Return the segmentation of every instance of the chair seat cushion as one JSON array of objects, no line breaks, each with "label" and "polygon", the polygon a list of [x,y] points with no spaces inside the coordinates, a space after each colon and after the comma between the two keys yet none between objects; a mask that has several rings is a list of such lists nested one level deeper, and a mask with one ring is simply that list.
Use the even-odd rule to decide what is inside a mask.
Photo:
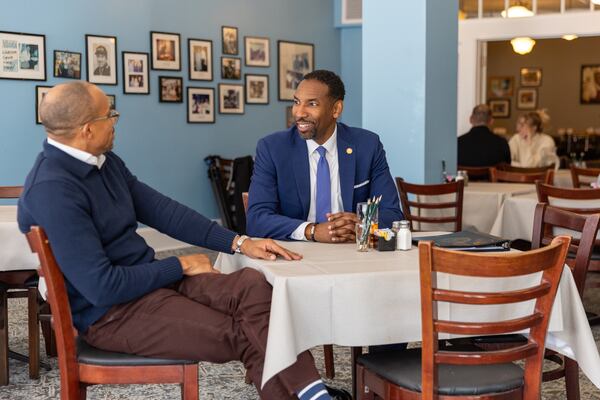
[{"label": "chair seat cushion", "polygon": [[179,360],[155,358],[151,358],[122,353],[106,351],[96,348],[88,344],[80,337],[77,338],[78,356],[78,361],[84,364],[108,366],[143,366],[166,365],[195,364],[199,361],[189,360]]},{"label": "chair seat cushion", "polygon": [[[518,388],[523,385],[523,370],[518,366],[512,363],[484,365],[450,365],[440,364],[438,370],[438,393],[444,395],[480,395],[489,393],[502,392]],[[374,373],[399,386],[415,392],[421,392],[421,349],[410,349],[403,351],[396,351],[366,354],[359,357],[357,362],[361,364]]]}]

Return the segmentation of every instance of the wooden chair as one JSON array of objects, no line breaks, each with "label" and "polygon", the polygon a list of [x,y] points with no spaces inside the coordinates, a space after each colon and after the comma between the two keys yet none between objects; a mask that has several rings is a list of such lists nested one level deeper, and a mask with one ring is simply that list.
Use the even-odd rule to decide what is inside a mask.
[{"label": "wooden chair", "polygon": [[[7,385],[9,381],[9,372],[8,357],[28,363],[29,367],[29,375],[31,379],[38,379],[40,365],[50,371],[50,365],[40,362],[40,339],[39,334],[40,312],[40,306],[38,294],[38,276],[35,270],[0,271],[0,385]],[[28,312],[28,357],[8,350],[8,314],[7,310],[9,298],[24,298],[27,297]],[[0,190],[0,199],[18,199],[23,191],[23,186],[2,186]],[[49,356],[55,354],[52,343],[53,337],[48,320],[43,325],[46,341],[46,351]]]},{"label": "wooden chair", "polygon": [[494,167],[490,168],[490,181],[493,182],[527,183],[533,183],[538,180],[540,180],[547,184],[552,184],[554,176],[554,171],[550,169],[542,172],[517,172],[500,170]]},{"label": "wooden chair", "polygon": [[[410,222],[411,230],[415,231],[414,222],[419,222],[419,230],[421,223],[439,224],[448,223],[454,223],[454,232],[462,230],[462,217],[463,203],[464,181],[459,181],[450,183],[427,185],[423,185],[407,183],[401,178],[397,176],[396,181],[399,192],[403,212],[406,219]],[[453,201],[441,202],[426,202],[426,198],[420,197],[448,195],[449,194],[455,194],[455,198]],[[443,210],[445,209],[454,209],[454,214],[451,216],[433,216],[423,215],[422,209],[427,215],[427,210]],[[409,199],[409,195],[416,195],[415,200]],[[416,209],[416,214],[412,209]]]},{"label": "wooden chair", "polygon": [[538,173],[545,172],[549,170],[555,170],[555,164],[550,165],[542,167],[518,167],[510,165],[511,164],[501,163],[496,166],[496,169],[510,172],[529,173]]},{"label": "wooden chair", "polygon": [[[323,345],[324,354],[325,372],[327,378],[332,379],[335,377],[334,355],[333,350],[333,345]],[[248,206],[248,192],[242,192],[242,198],[245,212],[247,212]],[[246,383],[250,383],[249,377],[246,375]]]},{"label": "wooden chair", "polygon": [[[573,186],[575,188],[579,188],[583,187],[590,188],[590,182],[595,182],[597,178],[600,174],[600,168],[578,168],[571,164],[570,169]],[[580,176],[589,177],[588,179],[582,182],[580,179]]]},{"label": "wooden chair", "polygon": [[61,388],[61,400],[86,399],[86,387],[95,384],[122,384],[179,383],[182,388],[182,400],[198,400],[198,361],[158,359],[105,351],[92,347],[76,336],[63,275],[58,266],[43,228],[33,226],[27,236],[32,251],[38,254],[41,265],[41,273],[45,278],[48,289],[48,298],[51,308],[57,341]]},{"label": "wooden chair", "polygon": [[469,178],[469,180],[476,181],[489,181],[490,177],[489,176],[489,166],[479,167],[474,167],[458,165],[457,168],[458,171],[462,170],[466,171]]},{"label": "wooden chair", "polygon": [[[385,399],[425,399],[479,399],[484,400],[539,399],[541,395],[541,381],[544,346],[552,307],[559,283],[570,241],[568,237],[562,236],[554,239],[550,245],[544,248],[522,253],[482,254],[452,251],[434,247],[431,242],[421,242],[419,246],[421,293],[422,349],[363,355],[358,358],[357,375],[357,390],[360,395],[359,399],[372,399],[374,394]],[[437,310],[438,303],[454,303],[474,305],[510,304],[535,299],[535,307],[531,314],[513,319],[494,322],[467,322],[439,320]],[[522,289],[490,293],[461,291],[437,288],[437,272],[472,277],[505,278],[543,272],[538,285]],[[513,348],[487,352],[477,351],[473,352],[450,348],[440,350],[438,343],[438,333],[473,335],[500,334],[518,331],[529,328],[529,335],[526,343]],[[518,360],[525,360],[524,369],[512,363]]]}]

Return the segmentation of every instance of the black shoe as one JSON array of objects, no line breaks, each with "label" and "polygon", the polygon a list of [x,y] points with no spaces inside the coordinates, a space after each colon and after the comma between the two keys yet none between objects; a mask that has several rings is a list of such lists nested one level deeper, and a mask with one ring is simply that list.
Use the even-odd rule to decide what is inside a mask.
[{"label": "black shoe", "polygon": [[333,400],[352,400],[352,397],[350,393],[344,389],[331,387],[332,386],[325,385],[329,395],[331,396]]}]

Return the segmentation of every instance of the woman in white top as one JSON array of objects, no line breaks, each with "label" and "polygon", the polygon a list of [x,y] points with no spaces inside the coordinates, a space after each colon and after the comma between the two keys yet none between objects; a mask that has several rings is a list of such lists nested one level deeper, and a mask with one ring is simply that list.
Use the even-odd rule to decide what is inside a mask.
[{"label": "woman in white top", "polygon": [[511,165],[519,167],[542,167],[554,164],[558,167],[559,159],[556,153],[556,147],[553,138],[546,134],[542,133],[542,118],[539,112],[535,111],[521,115],[518,119],[516,127],[517,133],[510,139],[509,144],[511,155]]}]

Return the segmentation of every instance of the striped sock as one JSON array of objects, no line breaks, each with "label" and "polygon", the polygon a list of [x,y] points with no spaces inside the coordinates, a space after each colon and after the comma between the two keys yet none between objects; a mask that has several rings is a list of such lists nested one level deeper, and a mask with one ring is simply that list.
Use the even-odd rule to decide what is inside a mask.
[{"label": "striped sock", "polygon": [[299,400],[332,400],[328,393],[323,381],[319,379],[308,385],[301,390],[297,394]]}]

